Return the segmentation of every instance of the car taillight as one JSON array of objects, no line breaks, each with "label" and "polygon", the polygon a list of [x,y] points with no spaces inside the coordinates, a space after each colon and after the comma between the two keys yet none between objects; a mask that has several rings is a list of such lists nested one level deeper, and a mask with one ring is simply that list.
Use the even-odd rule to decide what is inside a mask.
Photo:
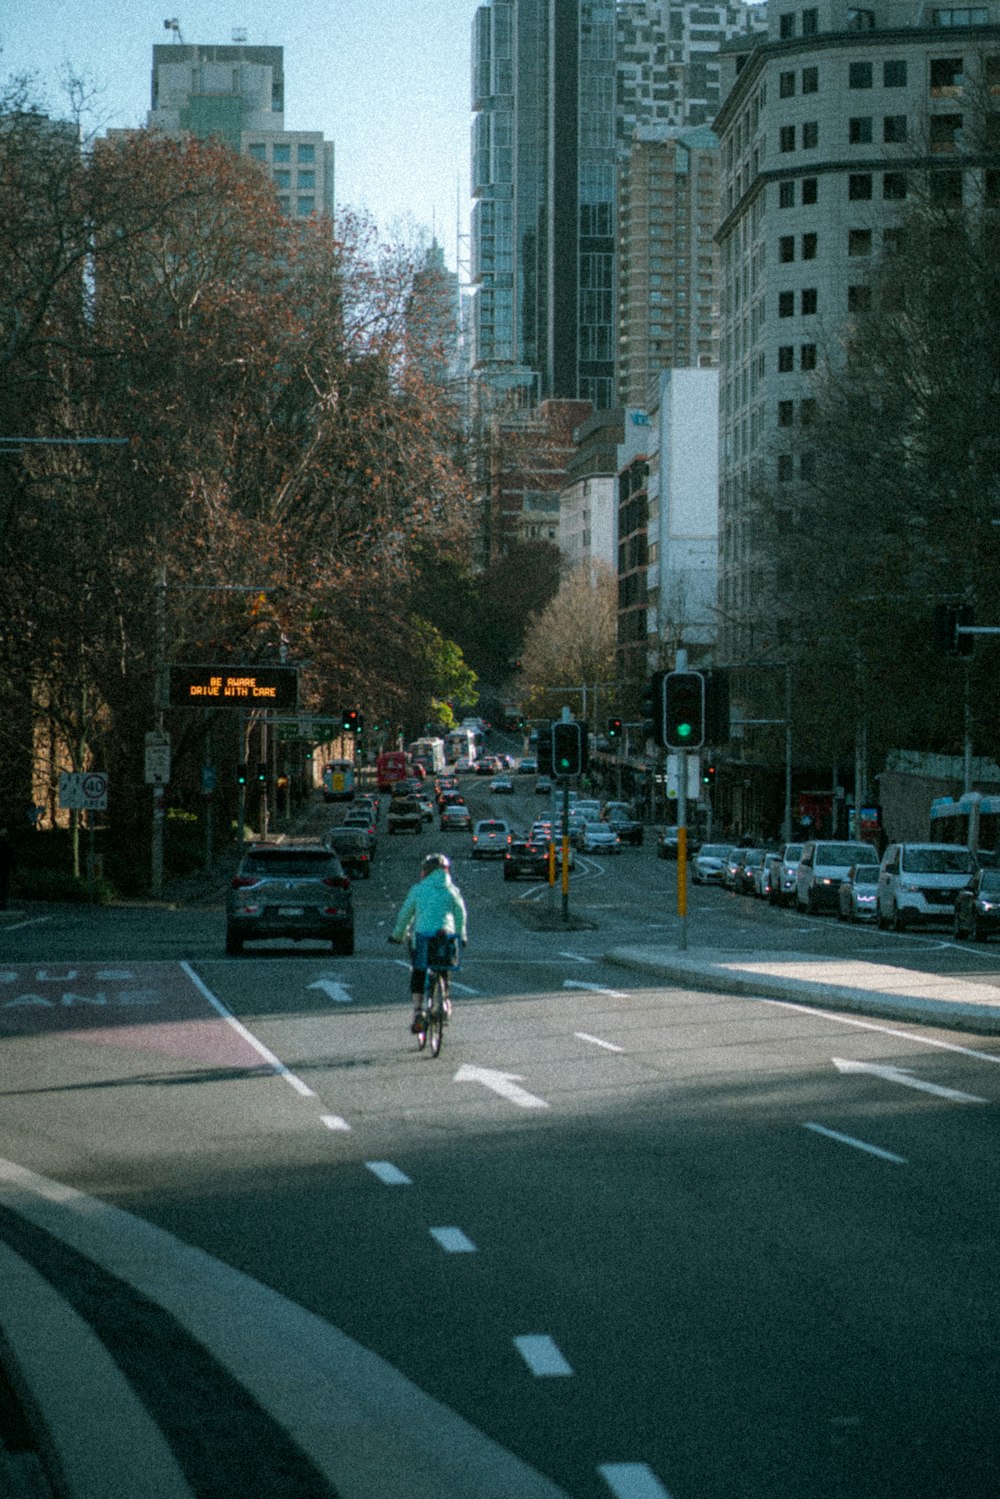
[{"label": "car taillight", "polygon": [[350,888],[350,881],[348,877],[344,876],[329,876],[323,878],[323,883],[326,887],[334,889],[346,889]]}]

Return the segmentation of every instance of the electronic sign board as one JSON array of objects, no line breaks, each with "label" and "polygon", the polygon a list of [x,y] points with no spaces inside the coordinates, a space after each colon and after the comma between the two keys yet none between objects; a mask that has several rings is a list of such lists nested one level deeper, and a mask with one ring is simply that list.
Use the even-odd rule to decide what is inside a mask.
[{"label": "electronic sign board", "polygon": [[296,711],[298,706],[298,669],[290,667],[258,666],[171,666],[169,702],[174,707],[254,708],[285,712]]}]

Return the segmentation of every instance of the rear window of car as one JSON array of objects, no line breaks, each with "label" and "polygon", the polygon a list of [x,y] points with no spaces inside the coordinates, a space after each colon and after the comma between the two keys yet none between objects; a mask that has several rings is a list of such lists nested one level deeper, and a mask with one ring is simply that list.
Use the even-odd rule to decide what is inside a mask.
[{"label": "rear window of car", "polygon": [[504,833],[506,830],[506,824],[499,821],[483,821],[478,824],[477,831],[481,833]]},{"label": "rear window of car", "polygon": [[244,858],[242,873],[276,877],[306,877],[319,878],[335,869],[337,861],[329,852],[317,849],[292,851],[280,850],[261,850]]},{"label": "rear window of car", "polygon": [[330,832],[329,839],[332,846],[339,849],[367,848],[368,844],[367,834],[361,830],[341,828]]},{"label": "rear window of car", "polygon": [[816,845],[815,861],[818,866],[850,866],[865,859],[869,856],[869,847],[864,845],[831,843],[826,845],[820,844]]}]

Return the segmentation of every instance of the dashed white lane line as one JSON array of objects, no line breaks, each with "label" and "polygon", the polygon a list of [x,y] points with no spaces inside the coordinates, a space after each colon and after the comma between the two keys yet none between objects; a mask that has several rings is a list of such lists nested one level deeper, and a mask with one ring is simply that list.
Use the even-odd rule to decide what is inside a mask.
[{"label": "dashed white lane line", "polygon": [[631,1463],[613,1463],[599,1466],[598,1471],[617,1499],[670,1499],[670,1495],[647,1465]]},{"label": "dashed white lane line", "polygon": [[577,953],[566,951],[561,951],[556,955],[584,964],[593,965],[596,960],[586,956]]},{"label": "dashed white lane line", "polygon": [[575,1034],[576,1038],[615,1053],[622,1053],[624,1048],[587,1033],[577,1032]]},{"label": "dashed white lane line", "polygon": [[822,1136],[863,1151],[895,1164],[907,1164],[907,1159],[885,1149],[830,1129],[814,1122],[804,1122],[803,1127]]},{"label": "dashed white lane line", "polygon": [[349,1132],[351,1128],[350,1124],[340,1116],[327,1114],[321,1116],[321,1122],[329,1129],[333,1131],[344,1131]]},{"label": "dashed white lane line", "polygon": [[365,1167],[384,1184],[391,1186],[412,1185],[412,1180],[403,1172],[391,1162],[383,1161],[366,1161]]},{"label": "dashed white lane line", "polygon": [[546,1335],[523,1335],[514,1338],[514,1343],[529,1369],[537,1377],[556,1377],[573,1375],[573,1370],[551,1338]]},{"label": "dashed white lane line", "polygon": [[436,1227],[429,1230],[431,1235],[444,1251],[450,1253],[471,1253],[476,1252],[476,1246],[458,1227]]},{"label": "dashed white lane line", "polygon": [[593,983],[566,979],[563,983],[563,989],[576,989],[625,1000],[631,997],[629,993]]}]

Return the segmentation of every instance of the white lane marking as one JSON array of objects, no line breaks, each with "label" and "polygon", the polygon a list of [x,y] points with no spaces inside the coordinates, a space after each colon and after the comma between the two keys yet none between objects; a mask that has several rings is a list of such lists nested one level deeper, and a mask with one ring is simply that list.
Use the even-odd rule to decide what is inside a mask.
[{"label": "white lane marking", "polygon": [[672,1499],[669,1494],[647,1465],[638,1463],[612,1463],[600,1465],[597,1470],[617,1499]]},{"label": "white lane marking", "polygon": [[[478,989],[462,984],[453,977],[449,980],[451,989],[458,993],[473,996],[478,996],[483,992]],[[393,960],[397,965],[405,968],[409,971],[411,965],[407,962],[400,959]]]},{"label": "white lane marking", "polygon": [[891,1065],[870,1063],[833,1057],[832,1062],[841,1074],[867,1074],[942,1098],[957,1102],[986,1104],[986,1099],[957,1090],[925,1081],[917,1077],[908,1069]]},{"label": "white lane marking", "polygon": [[804,1122],[802,1127],[828,1138],[861,1150],[882,1159],[898,1164],[906,1164],[906,1158],[879,1147],[827,1128],[817,1123],[811,1122]]},{"label": "white lane marking", "polygon": [[556,955],[584,964],[593,965],[597,960],[577,953],[566,951],[561,951]]},{"label": "white lane marking", "polygon": [[514,1343],[531,1372],[537,1377],[556,1377],[572,1375],[573,1370],[551,1338],[546,1335],[523,1335],[514,1338]]},{"label": "white lane marking", "polygon": [[522,1080],[520,1075],[505,1073],[498,1070],[472,1066],[464,1064],[454,1076],[455,1082],[475,1082],[480,1083],[503,1098],[524,1108],[547,1108],[551,1105],[516,1085]]},{"label": "white lane marking", "polygon": [[311,990],[316,989],[322,990],[334,1003],[351,1003],[353,998],[347,985],[336,979],[320,978],[306,986]]},{"label": "white lane marking", "polygon": [[578,1039],[616,1053],[621,1053],[623,1048],[594,1036],[587,1033],[576,1032],[575,1035]]},{"label": "white lane marking", "polygon": [[41,916],[43,917],[30,918],[4,925],[2,931],[13,931],[18,930],[38,924],[43,924],[51,921],[53,918],[49,916]]},{"label": "white lane marking", "polygon": [[447,1253],[471,1253],[476,1252],[476,1246],[464,1233],[459,1227],[436,1227],[429,1230],[430,1234]]},{"label": "white lane marking", "polygon": [[348,1122],[339,1116],[326,1114],[321,1117],[321,1122],[329,1129],[333,1131],[344,1131],[348,1132],[352,1129]]},{"label": "white lane marking", "polygon": [[[923,1044],[930,1047],[950,1051],[1000,1066],[1000,1054],[985,1053],[957,1044],[840,1014],[815,1006],[806,1006],[793,1002],[758,996],[758,1002],[795,1011],[802,1014],[821,1015],[831,1021]],[[947,1028],[946,1017],[942,1017],[941,1026]]]},{"label": "white lane marking", "polygon": [[385,1185],[412,1185],[411,1179],[391,1162],[383,1161],[367,1161],[364,1166]]},{"label": "white lane marking", "polygon": [[563,980],[563,989],[573,989],[582,990],[620,999],[630,999],[629,993],[613,989],[609,987],[583,981]]},{"label": "white lane marking", "polygon": [[282,1078],[303,1097],[316,1097],[315,1092],[302,1080],[294,1074],[244,1026],[235,1017],[204,983],[185,959],[179,965],[192,982],[217,1012],[274,1070]]}]

